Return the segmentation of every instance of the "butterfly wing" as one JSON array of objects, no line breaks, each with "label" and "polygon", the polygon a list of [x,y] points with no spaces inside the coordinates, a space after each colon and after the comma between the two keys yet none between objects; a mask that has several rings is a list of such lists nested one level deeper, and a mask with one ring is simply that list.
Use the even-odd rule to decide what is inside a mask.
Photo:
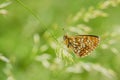
[{"label": "butterfly wing", "polygon": [[70,49],[71,48],[74,52],[75,53],[79,56],[81,57],[84,56],[88,55],[88,54],[96,48],[99,42],[99,37],[98,36],[90,35],[79,35],[77,36],[69,37],[68,44]]}]

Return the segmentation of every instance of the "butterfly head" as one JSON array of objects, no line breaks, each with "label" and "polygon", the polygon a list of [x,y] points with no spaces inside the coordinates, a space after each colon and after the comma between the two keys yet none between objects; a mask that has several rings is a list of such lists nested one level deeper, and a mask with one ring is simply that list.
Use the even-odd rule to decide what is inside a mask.
[{"label": "butterfly head", "polygon": [[63,38],[64,42],[67,38],[68,40],[68,36],[66,35],[64,35]]},{"label": "butterfly head", "polygon": [[67,35],[64,35],[63,38],[64,42],[67,46],[68,48],[69,40],[68,42],[69,39]]}]

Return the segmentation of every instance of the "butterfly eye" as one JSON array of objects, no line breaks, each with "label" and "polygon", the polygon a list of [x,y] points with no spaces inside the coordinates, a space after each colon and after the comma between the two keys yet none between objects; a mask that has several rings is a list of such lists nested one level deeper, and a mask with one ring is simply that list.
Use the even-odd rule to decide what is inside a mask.
[{"label": "butterfly eye", "polygon": [[63,38],[63,40],[66,40],[67,39],[67,35],[64,35]]}]

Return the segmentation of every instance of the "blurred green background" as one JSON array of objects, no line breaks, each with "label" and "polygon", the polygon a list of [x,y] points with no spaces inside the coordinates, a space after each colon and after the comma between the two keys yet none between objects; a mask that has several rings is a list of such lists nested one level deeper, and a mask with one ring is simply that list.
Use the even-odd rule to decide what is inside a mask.
[{"label": "blurred green background", "polygon": [[[120,80],[120,41],[120,0],[30,0],[20,0],[22,1],[16,0],[0,0],[0,80]],[[85,57],[81,58],[78,57],[74,54],[69,51],[64,44],[62,37],[66,34],[71,35],[75,35],[77,34],[82,35],[87,34],[100,36],[100,43],[98,47],[89,55]],[[64,32],[63,30],[64,27]]]}]

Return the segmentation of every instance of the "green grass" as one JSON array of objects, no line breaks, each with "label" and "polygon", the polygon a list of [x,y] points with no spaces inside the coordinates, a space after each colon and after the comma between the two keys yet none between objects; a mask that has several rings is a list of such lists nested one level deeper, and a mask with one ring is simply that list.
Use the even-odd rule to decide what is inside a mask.
[{"label": "green grass", "polygon": [[[120,18],[119,20],[120,14],[120,0],[74,0],[76,1],[70,0],[15,0],[1,0],[0,3],[0,79],[3,80],[119,80],[120,78],[119,73],[120,75],[120,57],[119,43],[120,37]],[[79,58],[73,53],[67,49],[63,41],[63,37],[65,34],[72,35],[82,35],[87,34],[100,36],[100,43],[98,47],[89,55],[83,58]]]}]

